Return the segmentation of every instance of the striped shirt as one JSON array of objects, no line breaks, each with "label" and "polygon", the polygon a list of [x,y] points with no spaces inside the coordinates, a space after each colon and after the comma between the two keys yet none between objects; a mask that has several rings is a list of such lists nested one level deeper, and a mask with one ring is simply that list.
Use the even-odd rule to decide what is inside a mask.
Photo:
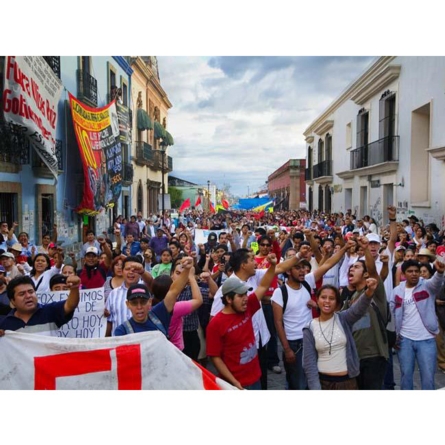
[{"label": "striped shirt", "polygon": [[132,315],[126,304],[127,299],[126,298],[128,288],[126,287],[124,282],[121,286],[117,288],[112,290],[109,294],[105,304],[105,308],[109,311],[110,315],[107,319],[107,321],[112,323],[112,329],[113,337],[116,328],[122,324],[127,320],[131,318]]},{"label": "striped shirt", "polygon": [[[183,317],[183,332],[189,332],[198,330],[199,324],[199,320],[198,313],[199,312],[195,311],[190,314]],[[188,284],[180,294],[177,299],[177,301],[187,301],[192,300],[192,293],[191,288]]]}]

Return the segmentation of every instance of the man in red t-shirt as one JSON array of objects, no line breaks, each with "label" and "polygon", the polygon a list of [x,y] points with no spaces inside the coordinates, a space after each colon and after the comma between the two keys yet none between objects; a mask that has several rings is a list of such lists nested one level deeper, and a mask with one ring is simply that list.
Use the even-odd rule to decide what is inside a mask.
[{"label": "man in red t-shirt", "polygon": [[261,373],[252,322],[252,317],[261,307],[260,300],[268,290],[275,275],[275,267],[278,260],[274,254],[269,254],[268,259],[270,266],[262,279],[258,288],[247,298],[247,292],[253,289],[236,276],[232,276],[225,281],[222,287],[222,300],[225,306],[216,316],[212,318],[207,328],[207,353],[221,377],[239,389],[261,389],[260,379]]}]

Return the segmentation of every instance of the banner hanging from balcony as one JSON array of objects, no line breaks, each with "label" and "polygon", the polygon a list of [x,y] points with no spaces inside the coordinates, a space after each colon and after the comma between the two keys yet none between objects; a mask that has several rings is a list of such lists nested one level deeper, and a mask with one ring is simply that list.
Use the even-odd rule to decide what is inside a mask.
[{"label": "banner hanging from balcony", "polygon": [[84,175],[84,188],[82,201],[76,209],[77,212],[93,216],[97,214],[105,207],[114,205],[121,193],[123,168],[122,159],[122,150],[117,110],[114,101],[101,108],[92,108],[78,101],[73,95],[69,94],[70,105],[72,111],[73,123],[83,165]]},{"label": "banner hanging from balcony", "polygon": [[58,163],[56,155],[56,128],[58,112],[58,104],[63,87],[61,80],[54,73],[42,56],[5,56],[5,73],[2,105],[5,121],[13,131],[27,136],[32,146],[57,180],[58,170]]}]

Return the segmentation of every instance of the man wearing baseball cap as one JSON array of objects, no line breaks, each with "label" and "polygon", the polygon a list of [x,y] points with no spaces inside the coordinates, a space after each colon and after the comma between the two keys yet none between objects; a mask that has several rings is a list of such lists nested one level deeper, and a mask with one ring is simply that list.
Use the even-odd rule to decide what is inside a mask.
[{"label": "man wearing baseball cap", "polygon": [[15,263],[15,257],[13,253],[9,252],[3,252],[0,256],[0,263],[4,268],[6,272],[6,276],[11,279],[15,278],[15,277],[23,275],[24,273],[23,267],[21,267],[21,271]]},{"label": "man wearing baseball cap", "polygon": [[79,275],[81,280],[83,289],[92,289],[102,287],[106,281],[106,277],[112,261],[112,253],[109,246],[103,237],[99,237],[98,240],[99,244],[106,255],[104,261],[100,261],[100,250],[94,246],[86,247],[84,259],[85,260],[83,268]]},{"label": "man wearing baseball cap", "polygon": [[164,299],[154,306],[151,306],[151,296],[148,287],[140,282],[132,285],[128,288],[126,305],[133,316],[120,325],[115,330],[114,335],[119,336],[143,332],[159,330],[167,336],[172,311],[178,296],[187,283],[189,276],[189,272],[193,264],[193,260],[190,256],[180,260],[183,267],[182,272],[172,284]]},{"label": "man wearing baseball cap", "polygon": [[275,268],[277,261],[275,254],[270,254],[268,258],[270,266],[261,281],[255,292],[247,296],[247,292],[253,290],[250,286],[235,275],[228,278],[221,288],[224,307],[210,322],[207,328],[207,354],[211,359],[221,377],[239,389],[261,389],[261,371],[252,322],[252,317],[261,307],[260,300],[268,290],[275,275]]}]

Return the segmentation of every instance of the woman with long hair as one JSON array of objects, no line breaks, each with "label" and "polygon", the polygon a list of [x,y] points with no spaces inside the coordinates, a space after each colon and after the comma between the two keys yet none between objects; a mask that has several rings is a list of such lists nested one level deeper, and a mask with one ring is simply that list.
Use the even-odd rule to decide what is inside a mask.
[{"label": "woman with long hair", "polygon": [[30,276],[34,282],[37,291],[49,291],[50,289],[49,283],[52,276],[56,274],[60,273],[60,269],[62,265],[63,258],[61,252],[56,252],[55,257],[56,264],[52,268],[48,254],[40,253],[35,256],[32,262],[32,269],[30,273]]},{"label": "woman with long hair", "polygon": [[104,300],[106,301],[110,292],[114,289],[118,288],[124,283],[123,270],[123,260],[125,259],[125,255],[120,255],[113,259],[111,266],[111,276],[108,276],[104,284]]},{"label": "woman with long hair", "polygon": [[323,285],[317,293],[317,304],[320,311],[319,317],[312,320],[303,330],[303,366],[307,379],[309,389],[340,390],[349,390],[358,389],[356,378],[359,374],[360,364],[358,355],[352,333],[352,327],[354,323],[364,316],[368,309],[378,283],[375,278],[368,278],[366,282],[367,286],[365,291],[349,309],[338,312],[341,300],[338,289],[331,285]]}]

